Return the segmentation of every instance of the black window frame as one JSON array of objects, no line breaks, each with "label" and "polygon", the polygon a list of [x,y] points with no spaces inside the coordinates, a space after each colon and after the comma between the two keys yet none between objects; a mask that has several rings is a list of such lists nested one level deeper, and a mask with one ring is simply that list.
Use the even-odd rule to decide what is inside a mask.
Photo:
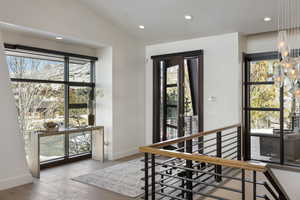
[{"label": "black window frame", "polygon": [[[254,82],[250,82],[250,64],[252,61],[273,60],[277,59],[280,60],[280,56],[278,52],[274,51],[272,52],[255,53],[249,54],[244,54],[243,57],[244,68],[243,71],[243,123],[244,134],[243,145],[244,146],[243,151],[244,160],[254,160],[271,163],[285,165],[284,150],[284,133],[283,135],[284,129],[284,86],[279,88],[279,96],[280,108],[268,108],[264,107],[256,108],[251,108],[250,103],[250,93],[249,89],[251,85],[270,85],[275,84],[274,81]],[[254,111],[252,110],[259,111],[274,111],[280,113],[279,121],[280,125],[279,132],[280,130],[280,138],[279,136],[280,144],[280,154],[279,163],[270,161],[253,159],[251,156],[251,136],[263,136],[263,134],[251,134],[250,119],[250,111]]]},{"label": "black window frame", "polygon": [[[57,84],[64,85],[64,113],[65,127],[69,127],[69,109],[77,109],[88,108],[89,112],[94,112],[93,104],[69,104],[69,91],[70,87],[86,87],[91,88],[91,91],[89,97],[90,100],[94,100],[95,96],[95,62],[99,59],[96,57],[83,55],[65,52],[34,47],[15,44],[4,43],[5,50],[10,51],[22,51],[26,52],[40,53],[48,55],[58,55],[64,58],[64,81],[48,80],[31,79],[25,78],[11,78],[11,82],[21,82],[36,83]],[[73,58],[89,60],[90,64],[90,82],[83,82],[69,81],[69,70],[70,58]],[[64,144],[65,152],[64,157],[59,158],[45,161],[41,163],[41,168],[46,168],[80,160],[88,158],[91,158],[91,152],[74,155],[70,156],[69,151],[69,135],[65,135],[65,139]]]}]

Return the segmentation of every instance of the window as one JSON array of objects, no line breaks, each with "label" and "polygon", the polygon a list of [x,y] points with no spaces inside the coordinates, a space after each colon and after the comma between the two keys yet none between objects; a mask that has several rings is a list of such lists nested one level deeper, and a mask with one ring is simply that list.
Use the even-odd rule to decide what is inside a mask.
[{"label": "window", "polygon": [[[6,57],[11,81],[11,85],[16,102],[20,127],[25,140],[25,147],[27,155],[29,154],[29,137],[31,132],[42,129],[45,122],[53,121],[57,123],[62,127],[76,127],[88,125],[88,117],[89,113],[93,113],[94,83],[94,64],[97,58],[85,56],[28,47],[23,48],[16,45],[6,45]],[[43,137],[41,140],[41,155],[40,159],[42,164],[53,162],[60,160],[69,160],[75,157],[82,156],[89,156],[91,152],[91,134],[87,132],[77,134],[72,134],[68,136],[59,136]]]},{"label": "window", "polygon": [[245,58],[244,107],[244,123],[246,131],[245,136],[245,158],[255,160],[264,161],[289,165],[300,165],[300,156],[298,147],[300,143],[300,139],[298,131],[294,124],[300,120],[295,116],[300,114],[298,110],[300,104],[291,91],[288,83],[284,87],[280,87],[273,82],[273,75],[274,67],[279,61],[277,52],[269,52],[271,53],[247,54]]}]

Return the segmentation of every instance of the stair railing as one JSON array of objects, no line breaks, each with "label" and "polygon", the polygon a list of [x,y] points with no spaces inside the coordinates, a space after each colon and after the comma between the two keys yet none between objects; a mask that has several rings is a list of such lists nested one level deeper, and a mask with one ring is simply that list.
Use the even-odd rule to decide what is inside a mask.
[{"label": "stair railing", "polygon": [[[251,195],[252,199],[262,199],[289,200],[288,196],[270,169],[267,164],[263,163],[242,161],[242,148],[241,150],[242,137],[241,126],[238,124],[218,129],[194,134],[158,143],[148,146],[140,147],[140,152],[144,152],[144,169],[143,167],[144,175],[143,180],[145,193],[143,198],[146,200],[166,199],[175,200],[189,200],[205,198],[223,200],[227,200],[231,197],[225,196],[215,195],[213,191],[220,190],[234,194],[231,195],[238,195],[238,199],[246,200],[246,186],[251,188]],[[229,181],[233,181],[237,182],[240,188],[228,187],[225,183]],[[256,178],[258,173],[263,174],[268,181],[260,181]],[[263,189],[264,193],[259,193],[259,186]]]}]

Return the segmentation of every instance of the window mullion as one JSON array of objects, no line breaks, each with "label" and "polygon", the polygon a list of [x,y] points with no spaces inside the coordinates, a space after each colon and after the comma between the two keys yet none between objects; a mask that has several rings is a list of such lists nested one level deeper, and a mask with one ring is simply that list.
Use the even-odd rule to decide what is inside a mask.
[{"label": "window mullion", "polygon": [[284,155],[284,88],[283,85],[280,89],[280,164],[283,165],[284,163],[284,158],[285,160]]},{"label": "window mullion", "polygon": [[[64,93],[64,108],[65,128],[68,128],[69,126],[69,83],[68,85],[69,79],[69,57],[65,57],[64,62],[64,80],[66,83],[65,82]],[[65,135],[65,157],[68,158],[69,158],[69,135]]]}]

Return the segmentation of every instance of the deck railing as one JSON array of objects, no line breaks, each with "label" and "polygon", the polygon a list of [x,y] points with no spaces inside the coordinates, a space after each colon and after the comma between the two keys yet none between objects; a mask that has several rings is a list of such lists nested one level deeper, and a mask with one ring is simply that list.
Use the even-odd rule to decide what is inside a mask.
[{"label": "deck railing", "polygon": [[[143,188],[145,191],[144,200],[164,199],[181,200],[186,199],[191,200],[200,198],[204,198],[226,200],[231,198],[224,196],[213,195],[213,191],[222,190],[233,193],[239,196],[239,199],[246,200],[246,185],[251,184],[251,193],[252,199],[266,199],[287,200],[289,199],[282,187],[267,165],[263,163],[249,162],[242,161],[242,135],[240,123],[219,129],[194,134],[158,143],[148,146],[140,147],[140,151],[146,155],[143,161],[145,165],[143,170],[145,174],[143,179],[145,183]],[[240,189],[226,186],[226,181],[233,181],[238,182]],[[257,173],[261,173],[266,177],[267,181],[257,181]],[[265,194],[258,194],[258,187],[263,187]]]}]

